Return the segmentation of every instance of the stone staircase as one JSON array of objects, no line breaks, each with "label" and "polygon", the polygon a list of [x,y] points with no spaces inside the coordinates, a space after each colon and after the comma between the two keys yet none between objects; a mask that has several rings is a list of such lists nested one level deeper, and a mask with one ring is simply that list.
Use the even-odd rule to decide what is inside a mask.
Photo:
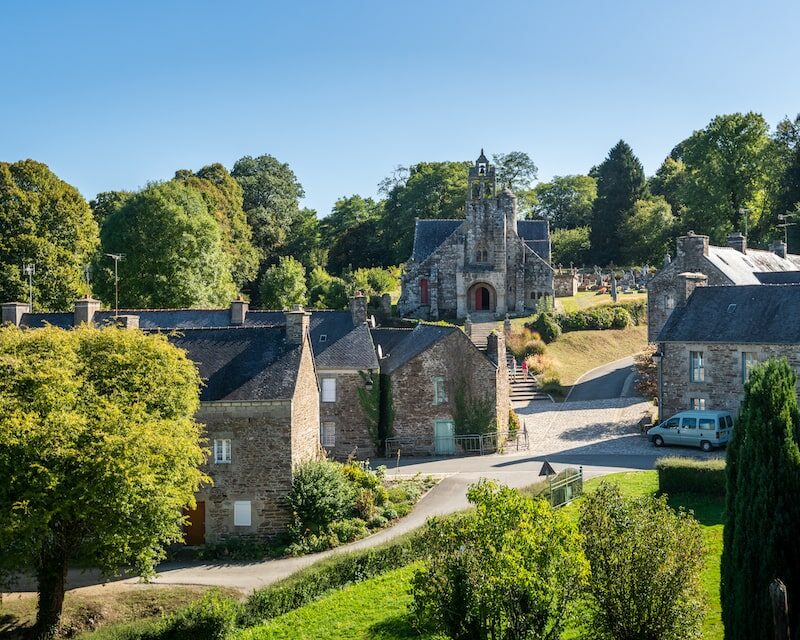
[{"label": "stone staircase", "polygon": [[470,317],[472,324],[470,337],[474,344],[481,350],[485,350],[487,346],[487,339],[489,334],[494,330],[498,329],[497,322],[493,313],[489,312],[471,312]]},{"label": "stone staircase", "polygon": [[510,398],[513,406],[526,405],[532,401],[543,400],[552,400],[547,394],[537,389],[537,386],[533,378],[525,378],[522,369],[519,367],[514,368],[514,360],[513,356],[508,355],[508,366],[510,386]]}]

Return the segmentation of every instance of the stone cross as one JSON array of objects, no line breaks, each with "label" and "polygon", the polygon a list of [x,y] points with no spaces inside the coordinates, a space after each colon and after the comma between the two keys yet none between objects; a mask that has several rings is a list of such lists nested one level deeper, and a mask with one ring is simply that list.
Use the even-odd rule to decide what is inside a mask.
[{"label": "stone cross", "polygon": [[611,295],[612,299],[616,304],[617,300],[617,280],[615,274],[612,273],[611,282]]}]

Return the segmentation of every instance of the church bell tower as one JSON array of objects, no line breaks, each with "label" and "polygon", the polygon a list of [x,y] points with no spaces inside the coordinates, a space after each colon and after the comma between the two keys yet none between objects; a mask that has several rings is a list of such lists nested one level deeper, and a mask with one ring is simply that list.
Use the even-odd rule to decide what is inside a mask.
[{"label": "church bell tower", "polygon": [[484,153],[482,148],[480,155],[476,161],[474,166],[470,168],[468,178],[468,200],[473,200],[494,198],[496,192],[495,167],[490,164]]}]

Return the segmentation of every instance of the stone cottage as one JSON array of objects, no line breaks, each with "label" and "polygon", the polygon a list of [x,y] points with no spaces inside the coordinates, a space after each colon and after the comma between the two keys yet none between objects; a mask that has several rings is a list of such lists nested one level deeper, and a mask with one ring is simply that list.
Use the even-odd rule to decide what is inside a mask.
[{"label": "stone cottage", "polygon": [[421,324],[413,329],[378,328],[372,331],[372,337],[380,356],[380,372],[389,380],[391,401],[394,411],[392,444],[402,449],[406,455],[425,454],[443,455],[457,453],[455,437],[459,397],[469,404],[480,403],[490,415],[496,432],[507,432],[510,403],[504,337],[495,333],[489,334],[486,352],[478,349],[464,332],[456,327]]},{"label": "stone cottage", "polygon": [[648,338],[650,342],[655,342],[663,326],[683,295],[682,288],[684,284],[681,273],[698,273],[706,276],[708,285],[736,285],[775,284],[793,282],[800,282],[800,255],[788,254],[786,244],[782,242],[773,243],[769,251],[748,249],[746,237],[739,233],[729,234],[727,247],[710,246],[708,236],[690,233],[677,239],[677,256],[648,282]]},{"label": "stone cottage", "polygon": [[725,410],[736,416],[743,398],[744,386],[751,368],[757,363],[771,357],[786,357],[793,368],[800,373],[800,284],[773,285],[757,284],[734,286],[706,286],[705,274],[684,274],[680,279],[683,283],[683,294],[676,302],[676,307],[657,337],[659,361],[659,390],[664,418],[688,409]]},{"label": "stone cottage", "polygon": [[550,239],[548,222],[544,220],[518,220],[516,197],[508,187],[497,191],[494,166],[489,163],[483,151],[469,172],[464,220],[417,220],[412,254],[404,269],[401,282],[402,290],[398,305],[399,315],[430,319],[449,317],[464,318],[468,313],[485,312],[500,316],[507,314],[522,315],[534,311],[542,297],[552,297],[554,293],[553,270],[550,264]]}]

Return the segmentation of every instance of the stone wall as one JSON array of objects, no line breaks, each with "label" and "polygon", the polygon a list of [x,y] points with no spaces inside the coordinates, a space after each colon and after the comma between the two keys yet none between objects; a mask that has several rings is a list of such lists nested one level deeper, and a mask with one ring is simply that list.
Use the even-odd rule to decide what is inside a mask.
[{"label": "stone wall", "polygon": [[[742,352],[757,352],[759,362],[772,357],[786,357],[793,368],[800,373],[800,345],[749,344],[745,345],[688,343],[667,343],[660,346],[664,355],[662,363],[662,386],[663,416],[668,417],[678,412],[691,409],[693,397],[705,399],[705,409],[730,411],[735,417],[739,412],[740,404],[744,396],[744,383],[742,377]],[[705,360],[705,378],[703,382],[690,382],[690,351],[703,351]]]},{"label": "stone wall", "polygon": [[[357,389],[364,388],[364,383],[357,370],[318,370],[318,378],[336,378],[336,402],[320,402],[320,422],[331,422],[335,423],[335,447],[325,449],[331,457],[342,460],[353,454],[359,459],[373,458],[376,453],[369,431],[367,417],[358,398]],[[373,381],[377,386],[379,376],[376,371],[373,375]]]},{"label": "stone wall", "polygon": [[554,283],[555,297],[571,297],[576,295],[578,291],[579,281],[579,277],[571,272],[566,273],[558,273],[554,274]]}]

